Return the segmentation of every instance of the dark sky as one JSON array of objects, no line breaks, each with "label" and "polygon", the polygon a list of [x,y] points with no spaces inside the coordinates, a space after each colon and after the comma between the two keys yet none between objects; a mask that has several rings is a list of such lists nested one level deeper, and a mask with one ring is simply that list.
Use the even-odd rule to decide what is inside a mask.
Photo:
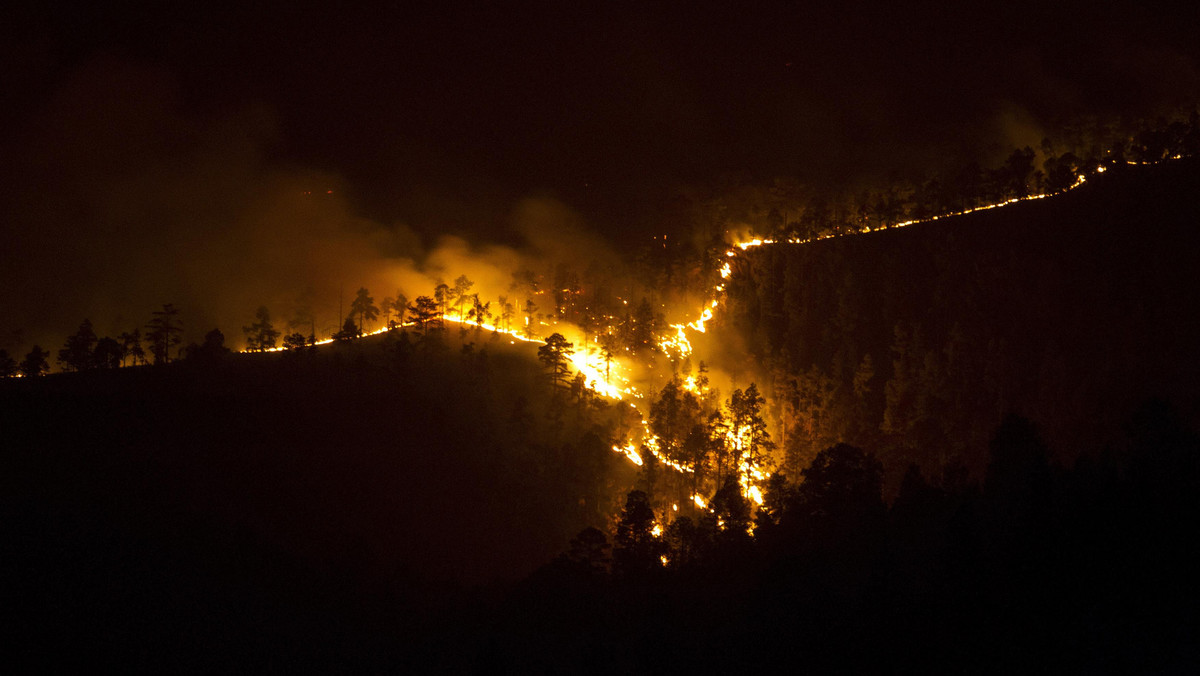
[{"label": "dark sky", "polygon": [[[518,242],[513,213],[526,198],[553,198],[594,230],[620,240],[635,236],[683,186],[703,186],[728,175],[749,182],[787,174],[808,182],[840,181],[957,156],[979,158],[1037,138],[1058,121],[1083,114],[1144,113],[1196,101],[1200,86],[1197,9],[1184,14],[1139,3],[922,3],[452,3],[256,3],[71,4],[45,3],[6,13],[0,25],[0,122],[1,178],[6,186],[3,302],[14,326],[36,333],[37,304],[27,300],[35,281],[60,295],[93,297],[90,301],[63,301],[67,318],[91,311],[134,314],[125,304],[148,302],[147,285],[196,303],[212,276],[178,277],[179,267],[224,268],[229,286],[253,283],[241,273],[262,264],[265,242],[332,230],[378,239],[378,230],[401,233],[384,255],[454,232],[477,241]],[[316,217],[278,197],[308,190],[337,201]],[[111,292],[113,279],[142,291]]]}]

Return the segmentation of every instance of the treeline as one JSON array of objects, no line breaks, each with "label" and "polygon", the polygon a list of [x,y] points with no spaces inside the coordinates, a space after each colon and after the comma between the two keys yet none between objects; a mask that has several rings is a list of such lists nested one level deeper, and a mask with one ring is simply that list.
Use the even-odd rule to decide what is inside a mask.
[{"label": "treeline", "polygon": [[581,531],[561,557],[534,576],[500,613],[504,620],[482,650],[484,658],[538,670],[595,667],[607,671],[755,670],[783,663],[802,663],[811,669],[917,669],[984,670],[1187,671],[1196,659],[1189,646],[1198,625],[1189,591],[1197,559],[1189,540],[1199,524],[1200,440],[1164,404],[1151,401],[1126,423],[1128,437],[1116,447],[1083,453],[1070,469],[1055,464],[1034,425],[1020,416],[1008,416],[991,436],[986,473],[981,483],[953,471],[928,476],[912,465],[890,506],[881,496],[882,467],[872,453],[842,443],[822,450],[795,483],[773,477],[764,506],[753,510],[736,490],[720,490],[702,516],[678,518],[660,534],[646,493],[631,491],[615,529]]},{"label": "treeline", "polygon": [[[154,364],[164,364],[183,355],[175,350],[181,342],[182,324],[178,317],[180,311],[171,304],[164,304],[161,309],[152,312],[150,321],[143,327],[134,328],[132,332],[123,332],[115,338],[107,336],[98,337],[89,318],[84,319],[76,331],[67,338],[63,346],[57,353],[57,363],[63,372],[76,372],[117,369],[128,365],[135,366],[149,363],[147,351]],[[49,372],[50,368],[47,359],[51,354],[35,344],[19,364],[4,350],[0,350],[0,377],[22,376],[37,377]],[[206,344],[215,339],[219,347],[223,342],[223,338],[218,331],[206,338]]]},{"label": "treeline", "polygon": [[1067,196],[906,230],[798,247],[762,247],[736,257],[726,296],[727,311],[712,323],[719,335],[730,330],[741,337],[766,374],[760,377],[773,430],[779,430],[777,462],[792,476],[807,465],[819,450],[841,441],[879,450],[894,491],[909,461],[936,468],[962,463],[979,476],[987,435],[1009,410],[1034,416],[1051,440],[1101,444],[1140,399],[1160,395],[1191,411],[1198,368],[1191,346],[1200,338],[1193,323],[1177,321],[1198,299],[1188,252],[1200,245],[1195,227],[1200,210],[1192,196],[1199,166],[1187,159],[1158,166],[1117,168]]},{"label": "treeline", "polygon": [[986,168],[974,161],[946,167],[924,175],[907,178],[894,177],[885,183],[841,194],[808,191],[782,182],[766,195],[766,218],[755,222],[758,234],[778,240],[796,239],[806,240],[878,229],[912,220],[921,220],[1039,194],[1055,194],[1072,187],[1080,175],[1090,175],[1100,167],[1110,168],[1130,163],[1149,164],[1172,158],[1200,156],[1200,112],[1194,110],[1170,120],[1165,117],[1137,122],[1115,121],[1104,123],[1094,120],[1071,124],[1043,140],[1037,149],[1028,146],[1015,149],[998,165]]},{"label": "treeline", "polygon": [[[490,300],[474,289],[474,281],[461,274],[451,285],[439,280],[429,292],[410,299],[401,291],[378,302],[367,288],[359,288],[339,322],[337,331],[319,336],[310,294],[302,294],[285,320],[278,321],[267,306],[258,307],[251,322],[242,328],[246,350],[256,352],[309,347],[327,338],[344,343],[377,329],[413,329],[418,336],[447,327],[447,318],[459,323],[461,335],[487,327],[533,338],[548,336],[560,321],[578,325],[590,336],[595,336],[609,357],[622,353],[651,357],[661,351],[656,338],[666,325],[661,311],[656,311],[650,299],[658,297],[649,288],[629,283],[621,270],[600,271],[594,264],[582,274],[561,263],[550,278],[527,267],[514,272],[507,292]],[[151,322],[114,338],[97,336],[90,319],[85,319],[58,352],[57,364],[63,372],[91,371],[149,364],[165,364],[179,358],[211,358],[229,351],[224,333],[216,328],[206,334],[201,342],[182,345],[183,326],[178,307],[168,304],[152,313]],[[20,363],[0,349],[0,377],[49,373],[51,353],[36,345]],[[640,293],[639,302],[631,303],[623,294]]]}]

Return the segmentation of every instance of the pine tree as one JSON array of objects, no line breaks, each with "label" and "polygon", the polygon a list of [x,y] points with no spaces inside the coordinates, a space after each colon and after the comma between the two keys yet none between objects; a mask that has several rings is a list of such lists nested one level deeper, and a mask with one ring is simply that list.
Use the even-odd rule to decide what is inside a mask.
[{"label": "pine tree", "polygon": [[538,349],[538,357],[549,370],[552,382],[556,387],[560,385],[565,386],[569,372],[570,357],[574,354],[573,344],[569,342],[559,333],[554,333],[546,339],[546,344]]},{"label": "pine tree", "polygon": [[281,333],[273,327],[268,309],[264,306],[260,306],[255,313],[256,322],[243,328],[246,337],[247,349],[254,351],[265,351],[276,347],[276,340]]},{"label": "pine tree", "polygon": [[67,340],[63,348],[59,350],[57,360],[64,370],[71,371],[85,371],[94,368],[94,349],[98,339],[93,329],[90,320],[85,319],[81,324],[76,333],[71,335]]},{"label": "pine tree", "polygon": [[164,304],[161,310],[152,312],[153,317],[147,326],[148,330],[147,338],[150,342],[155,365],[169,363],[171,348],[177,346],[181,341],[182,325],[176,318],[180,311],[171,304]]},{"label": "pine tree", "polygon": [[349,311],[349,316],[352,317],[358,315],[359,319],[358,326],[358,336],[366,332],[366,321],[376,321],[380,309],[374,304],[374,300],[370,295],[367,289],[364,287],[358,290],[355,298],[352,302]]},{"label": "pine tree", "polygon": [[38,345],[34,345],[30,351],[21,362],[19,369],[22,375],[26,377],[36,377],[48,372],[49,366],[46,359],[50,354],[42,349]]}]

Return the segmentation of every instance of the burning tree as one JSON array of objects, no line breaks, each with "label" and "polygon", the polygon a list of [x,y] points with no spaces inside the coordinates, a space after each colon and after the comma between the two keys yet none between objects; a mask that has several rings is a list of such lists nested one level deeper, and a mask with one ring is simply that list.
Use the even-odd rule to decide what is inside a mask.
[{"label": "burning tree", "polygon": [[735,389],[727,405],[729,410],[729,431],[735,457],[735,466],[744,474],[749,474],[751,470],[762,465],[767,455],[774,447],[761,412],[765,400],[759,393],[756,384],[752,383],[744,390]]},{"label": "burning tree", "polygon": [[538,349],[538,357],[550,371],[551,381],[556,387],[560,385],[565,387],[568,379],[570,359],[574,352],[573,344],[569,342],[560,334],[556,332],[546,339],[546,344]]}]

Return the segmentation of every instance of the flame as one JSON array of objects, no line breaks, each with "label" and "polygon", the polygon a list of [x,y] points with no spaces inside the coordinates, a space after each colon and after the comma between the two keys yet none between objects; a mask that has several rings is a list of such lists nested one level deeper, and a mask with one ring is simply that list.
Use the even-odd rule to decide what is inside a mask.
[{"label": "flame", "polygon": [[[629,383],[630,362],[610,356],[606,360],[596,340],[590,341],[580,329],[569,325],[539,321],[537,325],[551,327],[580,348],[570,357],[571,364],[575,371],[583,376],[585,386],[599,395],[613,400],[647,400],[646,396]],[[732,275],[732,259],[753,248],[781,244],[802,245],[838,236],[833,232],[808,237],[779,240],[756,238],[733,243],[724,253],[726,260],[719,269],[719,280],[713,285],[711,295],[700,308],[695,320],[670,325],[671,332],[657,338],[656,343],[671,359],[681,359],[694,353],[688,334],[689,330],[705,334],[707,323],[714,318],[724,297],[725,283]],[[625,456],[635,465],[642,466],[644,461],[638,449],[651,453],[660,464],[681,473],[693,473],[693,469],[676,463],[662,454],[660,441],[650,430],[645,411],[643,411],[641,438],[613,446],[612,450]],[[869,233],[884,229],[899,228],[1003,207],[1022,202],[1044,199],[1058,193],[1040,193],[922,219],[913,219],[876,228],[864,227],[852,233]],[[445,312],[441,317],[443,321],[466,325],[509,337],[509,343],[542,343],[542,338],[529,335],[531,328],[530,316],[524,317],[523,331],[504,329],[487,322],[471,321]],[[758,505],[764,504],[762,484],[768,479],[764,469],[743,458],[736,470],[743,495]],[[748,441],[748,428],[727,431],[726,442],[740,457]],[[683,388],[694,393],[702,393],[694,376],[688,375],[683,381]],[[1088,180],[1082,172],[1064,192],[1078,188]],[[707,501],[701,495],[692,495],[691,499],[698,508],[707,509]],[[369,337],[389,330],[385,328],[363,334]],[[334,341],[330,338],[317,341],[313,345],[325,345]],[[1147,165],[1155,162],[1125,161],[1130,165]],[[1106,167],[1102,165],[1094,169],[1095,174],[1105,173]],[[661,535],[662,527],[656,523],[654,535]],[[276,347],[266,351],[279,353],[284,347]],[[640,410],[635,402],[629,401],[630,407]],[[665,566],[669,560],[664,556],[661,560]],[[678,504],[672,504],[672,509],[678,512]],[[414,326],[409,321],[404,327]],[[627,306],[628,300],[620,299]]]}]

